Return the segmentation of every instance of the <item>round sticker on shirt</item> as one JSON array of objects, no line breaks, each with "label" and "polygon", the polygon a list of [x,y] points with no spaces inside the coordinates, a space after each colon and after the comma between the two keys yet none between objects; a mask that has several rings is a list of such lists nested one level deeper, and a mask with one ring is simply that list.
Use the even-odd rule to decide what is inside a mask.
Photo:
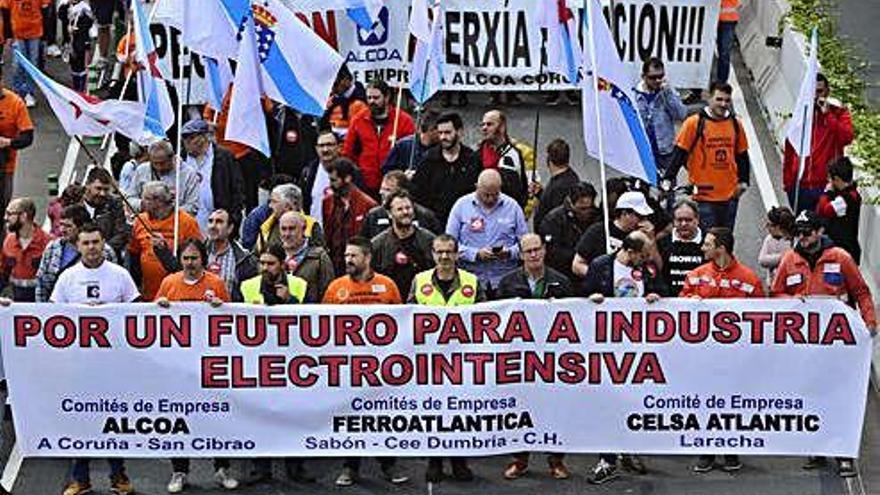
[{"label": "round sticker on shirt", "polygon": [[346,288],[342,287],[337,290],[336,296],[338,300],[343,301],[347,299],[349,295],[349,291]]},{"label": "round sticker on shirt", "polygon": [[631,273],[633,279],[637,282],[642,281],[643,277],[643,273],[642,271],[638,269],[634,269]]},{"label": "round sticker on shirt", "polygon": [[215,292],[211,289],[207,289],[204,294],[204,299],[207,301],[211,301],[214,297],[215,299],[216,295]]},{"label": "round sticker on shirt", "polygon": [[395,263],[399,265],[404,265],[409,264],[410,260],[407,254],[403,252],[397,252],[395,255]]},{"label": "round sticker on shirt", "polygon": [[294,130],[288,130],[285,134],[285,139],[287,143],[294,144],[298,142],[299,138],[299,134]]},{"label": "round sticker on shirt", "polygon": [[206,267],[207,271],[208,271],[217,275],[219,275],[221,271],[221,267],[219,263],[215,261],[211,263]]},{"label": "round sticker on shirt", "polygon": [[485,228],[485,220],[481,217],[473,217],[470,221],[469,227],[472,232],[483,232]]},{"label": "round sticker on shirt", "polygon": [[473,296],[475,291],[473,287],[469,285],[466,285],[461,288],[461,292],[463,296],[467,297],[471,297]]},{"label": "round sticker on shirt", "polygon": [[420,289],[421,293],[425,296],[431,296],[433,293],[434,289],[432,285],[430,284],[424,284]]}]

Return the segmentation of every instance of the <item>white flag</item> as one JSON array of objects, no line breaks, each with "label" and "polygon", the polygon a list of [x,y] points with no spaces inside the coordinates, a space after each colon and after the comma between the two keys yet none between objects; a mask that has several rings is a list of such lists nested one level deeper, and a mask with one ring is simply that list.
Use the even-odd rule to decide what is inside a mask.
[{"label": "white flag", "polygon": [[[818,68],[817,48],[818,44],[818,30],[814,29],[811,37],[810,48],[810,54],[805,75],[801,85],[799,96],[786,132],[786,143],[791,146],[799,158],[805,158],[810,156],[813,124],[813,120]],[[798,166],[798,184],[804,171]]]},{"label": "white flag", "polygon": [[256,36],[253,19],[249,16],[244,25],[238,52],[238,65],[235,74],[231,98],[228,122],[225,135],[226,140],[242,143],[262,153],[266,156],[270,156],[270,149],[264,114],[262,109],[261,100],[263,88],[258,51],[256,43]]}]

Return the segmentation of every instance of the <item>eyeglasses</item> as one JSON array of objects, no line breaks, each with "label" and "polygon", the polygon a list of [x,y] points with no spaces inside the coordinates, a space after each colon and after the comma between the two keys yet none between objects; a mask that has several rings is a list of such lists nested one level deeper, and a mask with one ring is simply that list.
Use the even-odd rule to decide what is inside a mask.
[{"label": "eyeglasses", "polygon": [[665,73],[660,73],[662,74],[648,75],[644,76],[648,79],[655,80],[660,80],[664,78],[665,77]]}]

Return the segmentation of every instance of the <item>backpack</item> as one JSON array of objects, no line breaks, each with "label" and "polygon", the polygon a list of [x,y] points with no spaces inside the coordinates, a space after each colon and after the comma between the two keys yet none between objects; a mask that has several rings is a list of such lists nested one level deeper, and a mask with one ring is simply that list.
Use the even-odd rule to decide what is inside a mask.
[{"label": "backpack", "polygon": [[[704,134],[707,117],[705,111],[700,110],[698,114],[698,122],[696,130],[695,137],[688,150],[688,154],[692,153],[698,142],[702,140]],[[732,120],[734,127],[734,142],[733,140],[734,155],[739,139],[740,125],[734,112],[730,110],[730,115],[726,120]]]}]

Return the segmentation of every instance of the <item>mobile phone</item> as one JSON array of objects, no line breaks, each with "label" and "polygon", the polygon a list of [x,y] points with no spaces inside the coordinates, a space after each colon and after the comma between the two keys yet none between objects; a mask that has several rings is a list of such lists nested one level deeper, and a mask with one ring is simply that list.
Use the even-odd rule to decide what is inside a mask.
[{"label": "mobile phone", "polygon": [[496,254],[498,254],[502,252],[503,250],[503,246],[493,246],[492,248],[492,252]]}]

